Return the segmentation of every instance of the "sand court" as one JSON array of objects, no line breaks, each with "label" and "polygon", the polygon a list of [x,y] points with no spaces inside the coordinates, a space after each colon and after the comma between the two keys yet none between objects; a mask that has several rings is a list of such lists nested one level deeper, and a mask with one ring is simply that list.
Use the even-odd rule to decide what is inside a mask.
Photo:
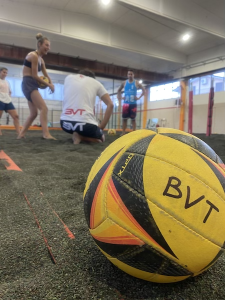
[{"label": "sand court", "polygon": [[[222,299],[225,295],[223,287],[223,280],[225,276],[223,255],[211,269],[199,276],[178,284],[160,285],[132,278],[115,267],[101,254],[90,235],[84,216],[82,196],[88,174],[93,164],[105,148],[119,136],[106,136],[106,142],[102,144],[88,144],[73,145],[69,136],[61,131],[54,131],[57,141],[44,141],[41,137],[41,131],[29,131],[25,140],[16,140],[14,131],[5,131],[0,141],[1,151],[0,168],[1,187],[0,206],[0,259],[1,263],[0,274],[0,299],[116,299],[204,299]],[[207,138],[203,135],[197,136],[206,141],[218,154],[225,161],[225,135],[214,135]],[[21,170],[8,170],[11,161],[11,166],[17,166]],[[10,160],[6,158],[6,154]]]}]

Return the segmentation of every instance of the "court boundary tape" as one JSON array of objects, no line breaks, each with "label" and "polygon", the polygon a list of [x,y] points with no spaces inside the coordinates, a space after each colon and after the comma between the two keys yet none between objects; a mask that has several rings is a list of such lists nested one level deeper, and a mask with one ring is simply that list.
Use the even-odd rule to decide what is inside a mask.
[{"label": "court boundary tape", "polygon": [[[22,172],[22,171],[14,162],[3,150],[0,150],[0,160],[3,160],[3,164],[4,164],[6,169],[9,170],[19,171]],[[6,165],[5,163],[6,161]]]},{"label": "court boundary tape", "polygon": [[[44,241],[51,259],[54,264],[56,264],[56,261],[54,257],[53,253],[46,237],[45,236],[37,217],[33,208],[31,205],[29,200],[27,196],[23,193],[25,199],[34,217],[36,223],[39,229]],[[2,160],[4,165],[6,169],[10,171],[11,170],[23,172],[7,154],[2,150],[0,150],[0,160]],[[70,239],[75,239],[75,237],[68,227],[63,221],[52,207],[49,202],[45,199],[51,209],[52,213],[59,219],[62,224],[65,231],[66,231],[67,235]],[[43,196],[44,196],[42,192],[39,193]],[[6,161],[6,165],[5,163]]]},{"label": "court boundary tape", "polygon": [[56,261],[53,254],[50,246],[49,246],[47,238],[45,236],[40,224],[36,215],[33,208],[30,203],[27,196],[24,194],[23,194],[26,201],[34,217],[36,223],[40,231],[44,241],[49,253],[51,259],[54,264],[56,264]]},{"label": "court boundary tape", "polygon": [[[67,234],[70,239],[75,239],[75,237],[73,233],[72,233],[68,227],[63,221],[52,207],[47,199],[44,200],[46,201],[53,212],[58,218],[64,227],[65,230]],[[42,192],[41,191],[40,193],[43,198],[44,196]]]}]

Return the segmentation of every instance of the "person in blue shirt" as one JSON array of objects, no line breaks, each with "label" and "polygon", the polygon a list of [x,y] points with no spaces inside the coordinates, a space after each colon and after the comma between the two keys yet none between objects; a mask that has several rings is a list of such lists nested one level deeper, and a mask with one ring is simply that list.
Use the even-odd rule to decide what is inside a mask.
[{"label": "person in blue shirt", "polygon": [[[132,128],[134,132],[136,129],[136,121],[137,103],[136,103],[141,97],[145,95],[145,90],[143,86],[138,81],[134,79],[134,74],[133,70],[129,69],[127,74],[128,78],[127,80],[122,83],[117,92],[117,97],[119,101],[124,100],[122,111],[123,124],[122,133],[121,135],[124,135],[127,127],[127,119],[130,118],[132,123]],[[140,89],[142,90],[142,94],[138,97],[137,96],[137,90],[138,90]],[[121,94],[123,89],[124,89],[124,96],[123,98]]]}]

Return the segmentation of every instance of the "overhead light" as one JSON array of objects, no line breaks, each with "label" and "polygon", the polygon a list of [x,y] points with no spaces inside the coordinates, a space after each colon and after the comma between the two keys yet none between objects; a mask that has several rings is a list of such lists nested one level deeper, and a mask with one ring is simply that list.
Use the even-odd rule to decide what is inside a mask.
[{"label": "overhead light", "polygon": [[143,81],[141,80],[139,80],[139,82],[141,85]]},{"label": "overhead light", "polygon": [[183,34],[182,40],[185,41],[189,39],[190,37],[190,35],[189,34],[185,34],[184,36]]},{"label": "overhead light", "polygon": [[107,5],[112,1],[110,0],[101,0],[102,4]]}]

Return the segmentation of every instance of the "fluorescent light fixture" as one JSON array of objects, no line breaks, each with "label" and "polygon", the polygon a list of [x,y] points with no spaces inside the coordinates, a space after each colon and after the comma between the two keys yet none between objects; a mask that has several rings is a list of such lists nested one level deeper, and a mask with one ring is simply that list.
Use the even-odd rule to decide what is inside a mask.
[{"label": "fluorescent light fixture", "polygon": [[141,85],[143,81],[141,80],[139,80],[139,82]]},{"label": "fluorescent light fixture", "polygon": [[190,37],[190,35],[188,34],[184,34],[186,35],[183,35],[182,39],[183,41],[187,41]]},{"label": "fluorescent light fixture", "polygon": [[107,5],[112,1],[110,0],[101,0],[102,4]]}]

